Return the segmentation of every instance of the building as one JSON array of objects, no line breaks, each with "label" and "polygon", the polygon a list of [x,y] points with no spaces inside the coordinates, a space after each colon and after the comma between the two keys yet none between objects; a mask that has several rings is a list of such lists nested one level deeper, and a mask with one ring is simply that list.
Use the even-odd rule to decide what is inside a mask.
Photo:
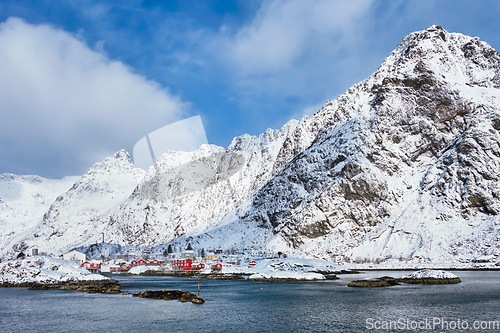
[{"label": "building", "polygon": [[130,267],[126,265],[122,265],[121,267],[119,266],[110,266],[109,270],[110,270],[111,273],[127,272],[130,268]]},{"label": "building", "polygon": [[222,264],[218,263],[217,264],[211,265],[212,272],[213,271],[221,271],[222,269]]},{"label": "building", "polygon": [[194,263],[192,266],[192,270],[201,270],[205,268],[205,264],[200,262],[201,263]]},{"label": "building", "polygon": [[81,266],[85,268],[91,272],[94,273],[98,273],[100,266],[100,264],[96,262],[92,262],[86,261],[82,263]]},{"label": "building", "polygon": [[188,258],[194,259],[194,250],[186,250],[181,253],[181,258],[185,259]]},{"label": "building", "polygon": [[106,273],[111,273],[111,268],[112,266],[106,263],[102,263],[101,266],[101,274]]},{"label": "building", "polygon": [[174,270],[182,270],[187,271],[192,269],[193,263],[193,259],[189,258],[185,258],[187,259],[181,259],[175,260],[172,262],[172,266]]},{"label": "building", "polygon": [[205,254],[205,260],[216,260],[218,259],[218,255],[212,252],[210,252]]},{"label": "building", "polygon": [[63,255],[63,259],[66,260],[71,260],[76,261],[82,263],[85,261],[86,261],[86,256],[85,254],[75,250],[73,250]]}]

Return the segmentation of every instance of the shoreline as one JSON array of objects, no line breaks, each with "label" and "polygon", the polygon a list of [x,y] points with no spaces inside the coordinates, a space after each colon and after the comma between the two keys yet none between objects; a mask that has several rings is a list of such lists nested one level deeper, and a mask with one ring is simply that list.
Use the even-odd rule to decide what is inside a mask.
[{"label": "shoreline", "polygon": [[[498,268],[451,268],[435,267],[429,268],[431,267],[420,267],[416,268],[363,268],[351,269],[356,272],[360,273],[364,271],[417,271],[426,269],[433,270],[456,271],[500,271],[500,267]],[[345,274],[351,274],[350,272],[348,273],[342,273]]]}]

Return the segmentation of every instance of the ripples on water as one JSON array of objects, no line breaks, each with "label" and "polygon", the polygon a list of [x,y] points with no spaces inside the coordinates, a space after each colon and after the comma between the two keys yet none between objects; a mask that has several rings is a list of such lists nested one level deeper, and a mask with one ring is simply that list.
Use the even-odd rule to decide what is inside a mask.
[{"label": "ripples on water", "polygon": [[[85,294],[67,291],[29,291],[25,288],[0,288],[0,332],[136,332],[140,331],[187,332],[355,332],[366,331],[367,318],[380,321],[396,321],[400,318],[411,321],[440,318],[451,321],[466,320],[471,328],[475,320],[484,321],[500,320],[500,272],[457,272],[463,281],[459,285],[403,285],[385,288],[347,288],[347,283],[354,279],[387,275],[400,276],[407,272],[372,272],[356,275],[340,275],[341,280],[312,282],[280,283],[253,282],[244,280],[230,281],[201,280],[201,296],[207,302],[202,305],[169,301],[137,298],[130,295],[115,295]],[[197,293],[197,280],[167,277],[122,277],[118,279],[125,289],[134,293],[140,290],[175,289]]]}]

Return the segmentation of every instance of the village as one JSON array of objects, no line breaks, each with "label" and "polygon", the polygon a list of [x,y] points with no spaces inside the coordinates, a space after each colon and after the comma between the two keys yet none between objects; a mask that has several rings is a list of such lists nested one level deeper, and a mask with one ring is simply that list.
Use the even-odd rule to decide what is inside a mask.
[{"label": "village", "polygon": [[259,260],[266,259],[287,258],[285,253],[272,254],[259,251],[251,251],[247,253],[240,253],[234,250],[211,249],[207,252],[203,249],[193,249],[190,244],[186,249],[170,246],[162,252],[155,252],[150,248],[126,246],[118,253],[110,255],[108,250],[104,250],[98,255],[94,257],[87,256],[84,252],[76,249],[62,255],[63,259],[75,261],[92,273],[108,276],[133,274],[176,275],[186,276],[202,273],[206,274],[233,273],[243,272],[255,266]]}]

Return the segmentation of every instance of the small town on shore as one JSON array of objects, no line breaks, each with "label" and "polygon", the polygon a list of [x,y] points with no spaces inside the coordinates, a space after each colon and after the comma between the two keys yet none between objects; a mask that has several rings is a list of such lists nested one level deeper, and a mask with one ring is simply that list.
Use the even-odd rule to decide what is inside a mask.
[{"label": "small town on shore", "polygon": [[221,273],[223,269],[227,272],[237,271],[255,266],[259,260],[268,259],[287,258],[286,254],[279,252],[275,254],[258,251],[252,251],[248,253],[241,253],[235,250],[210,249],[206,252],[204,248],[194,250],[189,243],[186,249],[170,245],[162,252],[156,252],[151,248],[128,246],[123,247],[121,251],[112,255],[106,249],[94,257],[87,256],[83,251],[76,249],[62,255],[62,259],[76,261],[92,273],[101,274],[106,276],[115,275],[140,274],[171,275],[192,275],[200,273],[213,274]]}]

